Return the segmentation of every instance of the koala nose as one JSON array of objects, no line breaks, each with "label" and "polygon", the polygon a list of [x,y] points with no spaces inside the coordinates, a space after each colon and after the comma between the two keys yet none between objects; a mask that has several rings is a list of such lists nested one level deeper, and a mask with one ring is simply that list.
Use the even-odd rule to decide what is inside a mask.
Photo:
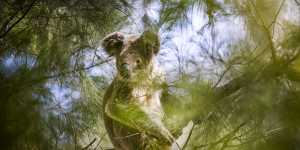
[{"label": "koala nose", "polygon": [[125,63],[124,63],[120,65],[120,72],[121,76],[126,77],[124,78],[129,78],[130,76],[129,70],[130,72],[129,64]]}]

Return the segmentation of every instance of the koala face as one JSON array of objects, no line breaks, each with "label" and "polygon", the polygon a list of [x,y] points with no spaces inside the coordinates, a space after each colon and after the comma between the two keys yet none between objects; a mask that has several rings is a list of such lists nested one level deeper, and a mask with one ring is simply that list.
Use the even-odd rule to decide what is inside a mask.
[{"label": "koala face", "polygon": [[112,56],[116,56],[116,66],[118,70],[119,75],[124,78],[128,79],[137,74],[141,71],[147,70],[151,65],[151,61],[154,55],[158,54],[159,48],[159,40],[158,35],[154,33],[149,31],[145,31],[140,37],[134,36],[130,36],[126,38],[123,33],[117,32],[111,34],[105,37],[103,41],[102,45],[107,53]]}]

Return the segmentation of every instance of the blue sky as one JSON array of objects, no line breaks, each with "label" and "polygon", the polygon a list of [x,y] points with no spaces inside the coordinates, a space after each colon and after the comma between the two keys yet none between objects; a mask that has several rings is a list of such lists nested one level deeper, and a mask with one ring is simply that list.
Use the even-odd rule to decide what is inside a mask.
[{"label": "blue sky", "polygon": [[[212,39],[211,30],[208,28],[202,31],[202,29],[208,21],[207,16],[199,9],[195,9],[187,14],[191,24],[184,26],[184,28],[176,27],[171,30],[164,30],[162,29],[158,32],[162,39],[168,39],[160,42],[162,43],[160,52],[157,58],[158,63],[164,68],[167,75],[167,80],[170,82],[175,79],[180,67],[184,68],[185,72],[201,74],[205,79],[212,80],[216,80],[216,78],[223,70],[219,66],[208,61],[207,57],[203,52],[203,47],[199,46],[199,43],[206,46],[209,50],[214,51],[224,58],[228,57],[230,55],[229,46],[237,42],[246,37],[246,31],[243,19],[237,16],[222,18],[216,22],[214,28],[217,35],[217,39]],[[128,34],[140,34],[144,31],[141,19],[145,13],[152,19],[158,21],[159,18],[160,2],[155,2],[148,6],[146,10],[141,9],[142,1],[136,1],[132,17],[129,18],[129,24],[118,30]],[[66,107],[70,105],[70,99],[66,99],[66,95],[70,95],[75,99],[79,97],[79,93],[58,85],[52,85],[52,91],[56,98],[58,100]],[[298,16],[294,14],[300,14],[300,10],[295,9],[296,7],[292,1],[287,1],[283,10],[280,16],[282,20],[290,20],[296,24],[300,24]],[[96,67],[89,70],[89,74],[93,76],[99,76],[103,75],[111,79],[114,77],[115,72],[114,61],[112,61],[107,64]],[[103,58],[107,57],[100,46],[96,53]],[[93,55],[91,52],[90,57],[88,54],[86,61],[86,65],[90,64]],[[225,44],[220,47],[213,47],[216,43]],[[190,62],[195,62],[198,64],[196,65]]]},{"label": "blue sky", "polygon": [[[202,41],[209,42],[204,44],[213,45],[209,29],[203,30],[203,34],[199,37],[199,33],[203,27],[208,21],[207,16],[199,9],[195,9],[187,14],[191,24],[187,24],[184,28],[180,27],[176,27],[171,30],[160,29],[159,34],[161,37],[161,39],[168,39],[161,42],[161,49],[157,59],[160,65],[164,67],[167,73],[169,74],[168,77],[171,77],[178,73],[179,64],[183,68],[184,68],[186,72],[190,72],[208,69],[212,68],[211,64],[207,63],[205,57],[201,56],[201,47],[197,44]],[[227,47],[229,43],[233,43],[238,41],[244,37],[246,33],[243,28],[241,18],[235,17],[227,17],[220,21],[216,22],[215,27],[216,33],[218,33],[218,37],[215,42],[220,42],[227,43],[222,48],[218,50],[220,54],[225,56],[227,51],[228,51]],[[161,6],[159,2],[157,1],[148,6],[146,10],[140,9],[142,4],[141,1],[135,3],[135,9],[132,16],[129,20],[130,24],[123,27],[119,30],[128,34],[140,34],[144,31],[141,19],[145,13],[153,20],[158,21],[159,17],[159,13]],[[90,73],[93,75],[107,75],[111,76],[115,73],[111,69],[114,62],[113,62],[108,65],[103,65],[103,66],[92,69]],[[200,66],[200,68],[197,68],[188,62],[191,60],[196,61]],[[180,55],[180,59],[176,56]],[[178,61],[182,61],[181,65]],[[101,54],[101,48],[99,48]]]}]

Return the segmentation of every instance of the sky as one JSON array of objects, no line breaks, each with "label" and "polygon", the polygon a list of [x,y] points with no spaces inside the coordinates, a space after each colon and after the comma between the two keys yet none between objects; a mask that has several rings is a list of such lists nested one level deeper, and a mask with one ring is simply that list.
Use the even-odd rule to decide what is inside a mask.
[{"label": "sky", "polygon": [[[184,72],[192,73],[201,73],[205,78],[214,80],[212,74],[221,72],[223,70],[217,68],[212,63],[207,61],[207,56],[203,54],[204,49],[208,49],[209,51],[216,50],[220,56],[226,58],[230,53],[229,49],[230,45],[238,42],[247,35],[243,19],[237,16],[233,16],[219,19],[214,25],[214,27],[217,38],[213,39],[211,35],[211,31],[208,27],[202,30],[208,21],[208,18],[203,11],[203,9],[199,8],[188,12],[188,17],[189,23],[182,27],[177,26],[170,30],[160,29],[158,34],[161,38],[161,48],[156,60],[164,69],[167,75],[167,80],[170,82],[175,79],[177,74],[181,71],[180,68],[182,68]],[[144,31],[142,22],[142,18],[146,13],[151,20],[158,21],[159,19],[159,12],[161,8],[161,4],[157,1],[153,2],[152,4],[148,5],[146,10],[142,9],[142,1],[135,1],[132,16],[128,19],[128,23],[118,30],[127,34],[140,34]],[[288,20],[300,25],[299,17],[300,11],[293,0],[287,0],[280,15],[281,21]],[[58,100],[65,106],[70,105],[70,100],[66,100],[66,95],[70,95],[76,99],[80,97],[79,93],[58,85],[51,85],[50,87],[52,92],[56,98]],[[115,73],[114,61],[112,61],[107,64],[96,67],[89,70],[89,75],[94,76],[105,76],[111,79],[114,77]],[[12,55],[7,57],[4,62],[5,68],[11,68],[7,70],[13,72],[19,65],[20,58],[16,58]],[[86,60],[87,67],[92,61],[94,53],[88,53]],[[104,58],[108,57],[100,46],[97,51],[98,55]],[[218,47],[214,47],[215,43],[212,42],[216,42],[224,45]],[[33,65],[34,60],[28,62],[29,67]],[[206,47],[199,46],[199,43],[206,46]],[[197,65],[193,65],[196,61]]]},{"label": "sky", "polygon": [[[158,34],[161,38],[161,48],[159,54],[156,59],[159,64],[163,67],[169,78],[170,83],[176,78],[175,75],[182,71],[190,73],[206,70],[204,72],[212,68],[211,64],[207,62],[201,51],[201,47],[197,43],[201,42],[206,45],[211,46],[215,44],[212,42],[211,33],[209,29],[202,30],[208,21],[208,17],[204,14],[203,9],[196,9],[188,12],[188,20],[192,23],[182,27],[175,27],[170,30],[160,29]],[[221,55],[225,57],[230,43],[237,42],[245,36],[245,32],[242,25],[242,19],[237,17],[228,17],[221,20],[222,21],[217,21],[215,25],[215,30],[218,35],[216,42],[228,44],[222,46],[218,51]],[[134,10],[131,17],[129,19],[129,23],[118,31],[128,34],[141,34],[143,31],[142,17],[146,14],[150,17],[149,18],[155,21],[159,21],[159,12],[161,8],[161,4],[157,0],[149,5],[146,10],[142,9],[142,1],[136,1],[134,4]],[[91,69],[90,74],[95,76],[102,75],[107,75],[111,76],[115,73],[114,68],[114,63],[113,60],[110,64]],[[197,62],[199,68],[195,68],[194,62],[190,63],[193,61]],[[102,55],[106,55],[101,52],[103,51],[100,47],[98,52]],[[210,50],[216,47],[208,47]],[[184,70],[179,70],[179,68],[184,68]],[[210,78],[209,73],[206,78]],[[202,32],[202,34],[198,33]]]},{"label": "sky", "polygon": [[[214,27],[217,38],[213,39],[211,35],[212,31],[208,28],[203,28],[208,21],[208,17],[204,14],[203,9],[195,9],[188,12],[188,18],[191,24],[188,24],[182,28],[183,27],[176,27],[169,30],[160,29],[159,34],[161,38],[161,48],[156,60],[165,71],[167,75],[167,81],[171,82],[176,79],[176,76],[182,71],[192,74],[202,74],[205,79],[212,80],[216,80],[214,74],[218,74],[222,72],[222,68],[218,67],[217,65],[207,61],[207,56],[203,53],[204,49],[208,49],[208,51],[215,51],[224,58],[230,55],[229,49],[231,45],[240,41],[247,35],[243,19],[236,16],[221,18],[214,25]],[[146,13],[150,19],[157,21],[159,20],[159,13],[161,6],[158,1],[154,2],[148,6],[146,10],[141,9],[142,1],[135,1],[134,5],[134,9],[127,25],[118,30],[127,34],[140,34],[144,31],[141,19]],[[51,85],[51,90],[56,98],[65,108],[71,105],[71,99],[66,99],[66,95],[70,95],[75,99],[80,97],[79,93],[58,85]],[[106,76],[112,80],[116,72],[114,65],[114,61],[112,61],[107,64],[96,67],[89,70],[89,75],[94,76]],[[281,15],[282,20],[286,19],[291,20],[296,23],[300,24],[299,19],[296,14],[300,12],[292,1],[287,1],[287,2]],[[100,46],[97,51],[98,55],[104,58],[108,57]],[[87,55],[86,63],[87,67],[90,63],[93,55],[93,53]],[[223,46],[217,47],[213,47],[218,43]],[[206,46],[206,47],[199,46],[199,43]],[[8,59],[7,63],[11,63]],[[193,65],[196,61],[197,65]]]}]

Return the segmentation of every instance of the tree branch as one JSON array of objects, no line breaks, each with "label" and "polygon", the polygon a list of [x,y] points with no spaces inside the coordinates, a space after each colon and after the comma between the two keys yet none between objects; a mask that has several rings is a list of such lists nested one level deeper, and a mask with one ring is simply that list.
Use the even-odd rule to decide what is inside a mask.
[{"label": "tree branch", "polygon": [[[26,16],[34,5],[37,0],[33,0],[31,4],[29,6],[25,11],[21,17],[9,27],[8,27],[5,32],[0,35],[0,39],[5,37],[20,21]],[[1,29],[4,28],[2,29],[6,28],[7,25],[13,18],[10,18],[12,19],[8,20],[7,24],[5,24],[3,25]],[[13,15],[12,17],[13,17],[19,12],[17,10],[16,14]]]},{"label": "tree branch", "polygon": [[82,150],[86,150],[92,145],[96,142],[97,139],[95,137],[90,143],[83,148],[82,149]]}]

